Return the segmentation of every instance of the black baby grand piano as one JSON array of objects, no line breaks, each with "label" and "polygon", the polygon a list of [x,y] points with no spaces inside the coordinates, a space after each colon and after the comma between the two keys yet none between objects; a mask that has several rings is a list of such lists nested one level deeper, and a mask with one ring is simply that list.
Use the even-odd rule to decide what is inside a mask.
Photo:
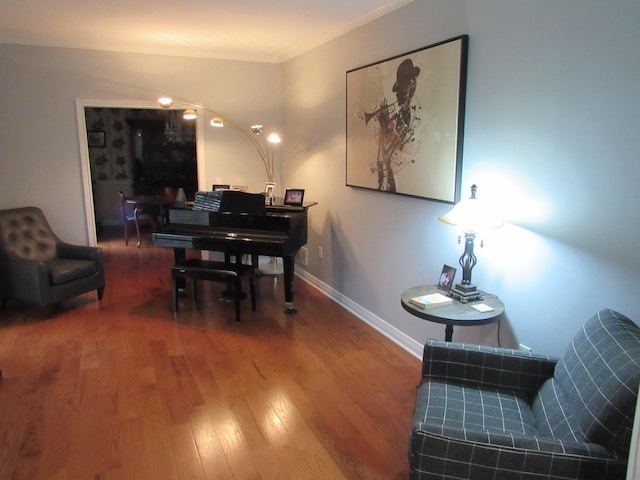
[{"label": "black baby grand piano", "polygon": [[194,249],[224,252],[227,259],[233,255],[238,263],[243,255],[250,255],[256,268],[258,255],[283,257],[286,313],[295,313],[292,287],[295,257],[300,248],[307,243],[307,208],[313,204],[301,207],[265,206],[265,199],[263,195],[230,190],[209,192],[197,192],[193,208],[168,209],[165,224],[158,227],[157,231],[153,233],[153,241],[155,245],[174,249],[176,263],[183,262],[186,257],[186,249]]}]

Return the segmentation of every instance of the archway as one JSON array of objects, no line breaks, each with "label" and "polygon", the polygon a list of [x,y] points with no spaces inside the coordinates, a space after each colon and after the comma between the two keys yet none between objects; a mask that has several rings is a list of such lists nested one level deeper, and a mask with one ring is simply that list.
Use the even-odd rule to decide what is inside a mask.
[{"label": "archway", "polygon": [[[94,146],[96,141],[100,141],[101,136],[92,132],[103,132],[99,130],[91,130],[92,134],[88,135],[86,108],[93,108],[162,111],[157,104],[145,102],[94,100],[77,100],[76,103],[82,172],[86,221],[88,238],[91,245],[97,245],[96,218],[96,193],[105,193],[94,190],[94,178],[92,178],[92,170],[90,149],[100,148]],[[204,141],[203,123],[199,115],[196,125],[196,159],[197,181],[196,188],[203,183],[205,176],[204,150],[203,146]],[[117,180],[113,178],[114,182],[113,186],[117,188]],[[117,192],[112,192],[115,201]],[[106,137],[106,131],[103,136]]]}]

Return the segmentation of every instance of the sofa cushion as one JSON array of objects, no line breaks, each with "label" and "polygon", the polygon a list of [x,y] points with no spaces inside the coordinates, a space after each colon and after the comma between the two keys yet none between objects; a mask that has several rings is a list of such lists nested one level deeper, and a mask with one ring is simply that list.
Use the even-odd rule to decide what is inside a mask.
[{"label": "sofa cushion", "polygon": [[[142,213],[138,215],[138,221],[150,221],[155,220],[155,217],[151,214],[146,213]],[[135,222],[136,219],[134,214],[132,213],[126,215],[126,220],[128,221]]]},{"label": "sofa cushion", "polygon": [[45,263],[50,274],[50,280],[52,285],[57,285],[81,278],[97,273],[96,262],[88,260],[64,259],[53,259],[46,262]]},{"label": "sofa cushion", "polygon": [[567,408],[568,402],[562,390],[554,378],[549,378],[542,386],[538,394],[534,399],[532,403],[532,411],[535,418],[538,435],[568,442],[585,442],[585,437],[578,425],[573,409]]},{"label": "sofa cushion", "polygon": [[435,425],[441,425],[452,428],[481,430],[486,432],[503,433],[534,436],[536,433],[535,420],[525,397],[518,392],[484,389],[437,381],[426,380],[422,383],[418,392],[414,420]]},{"label": "sofa cushion", "polygon": [[638,388],[640,381],[640,328],[625,316],[611,310],[602,310],[592,317],[575,337],[556,367],[554,376],[566,399],[566,405],[576,419],[576,423],[588,441],[628,452],[629,448]]}]

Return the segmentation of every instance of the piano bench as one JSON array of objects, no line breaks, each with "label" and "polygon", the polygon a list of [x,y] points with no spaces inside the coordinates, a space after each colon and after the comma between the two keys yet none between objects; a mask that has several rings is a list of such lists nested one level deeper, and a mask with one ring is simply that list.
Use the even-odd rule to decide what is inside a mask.
[{"label": "piano bench", "polygon": [[198,259],[189,259],[170,267],[172,272],[172,282],[173,312],[177,314],[178,308],[178,295],[177,278],[188,278],[192,279],[192,297],[194,304],[197,300],[196,279],[224,282],[232,285],[235,307],[236,322],[240,322],[240,303],[242,295],[241,283],[244,278],[249,280],[252,311],[256,311],[256,300],[254,278],[254,267],[250,265],[239,265],[216,261],[210,261]]}]

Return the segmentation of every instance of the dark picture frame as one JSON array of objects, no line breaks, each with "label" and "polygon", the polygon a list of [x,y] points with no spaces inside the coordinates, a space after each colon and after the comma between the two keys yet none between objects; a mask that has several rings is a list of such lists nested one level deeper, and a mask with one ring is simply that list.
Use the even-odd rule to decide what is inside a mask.
[{"label": "dark picture frame", "polygon": [[106,146],[106,138],[105,131],[87,131],[87,138],[88,146],[92,148],[102,148]]},{"label": "dark picture frame", "polygon": [[346,185],[453,204],[459,201],[460,197],[468,48],[468,35],[461,35],[426,47],[348,71],[346,75]]},{"label": "dark picture frame", "polygon": [[453,267],[449,266],[445,264],[443,267],[442,271],[438,280],[438,288],[443,291],[449,293],[453,285],[457,269]]},{"label": "dark picture frame", "polygon": [[283,204],[289,206],[296,206],[300,207],[303,206],[303,201],[305,190],[303,189],[286,189]]}]

